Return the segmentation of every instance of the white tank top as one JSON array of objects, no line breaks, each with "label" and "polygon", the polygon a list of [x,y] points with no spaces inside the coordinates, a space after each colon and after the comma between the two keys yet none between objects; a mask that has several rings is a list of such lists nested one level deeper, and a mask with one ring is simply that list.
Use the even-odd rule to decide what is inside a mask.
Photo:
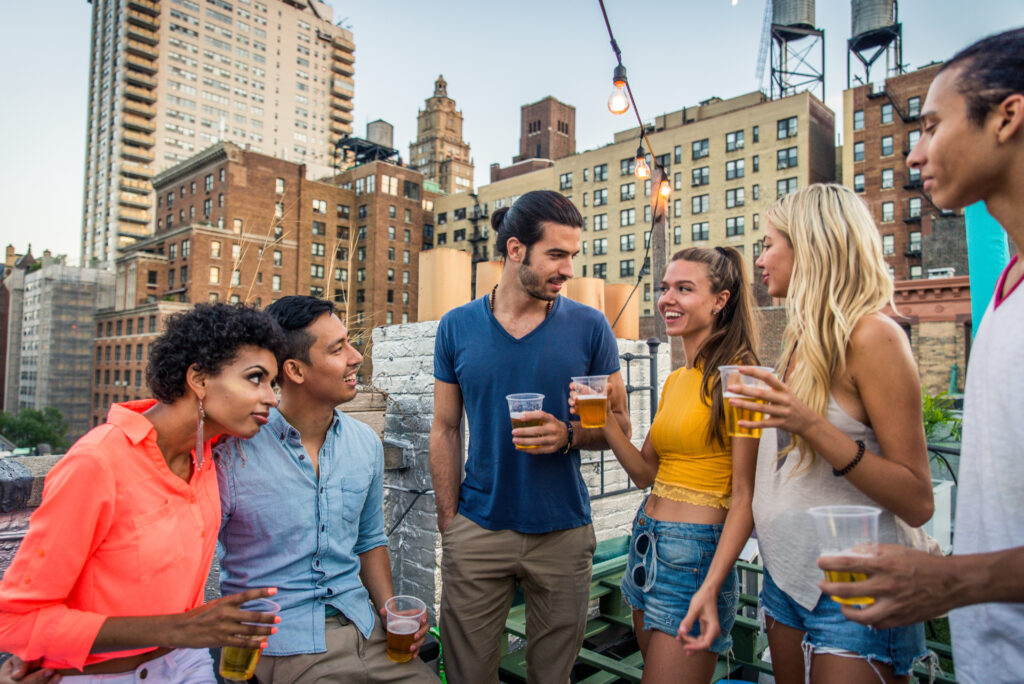
[{"label": "white tank top", "polygon": [[[796,602],[808,610],[813,610],[820,597],[818,582],[825,577],[816,564],[820,551],[808,508],[825,505],[879,505],[845,479],[833,475],[831,465],[819,455],[808,469],[806,461],[799,467],[799,454],[792,450],[781,463],[778,458],[777,430],[765,429],[759,444],[753,502],[753,515],[760,553],[773,581]],[[879,543],[895,543],[924,550],[928,548],[928,536],[919,528],[913,528],[890,512],[883,510],[879,523]],[[826,419],[851,439],[864,441],[867,451],[882,455],[874,430],[849,416],[830,395]]]}]

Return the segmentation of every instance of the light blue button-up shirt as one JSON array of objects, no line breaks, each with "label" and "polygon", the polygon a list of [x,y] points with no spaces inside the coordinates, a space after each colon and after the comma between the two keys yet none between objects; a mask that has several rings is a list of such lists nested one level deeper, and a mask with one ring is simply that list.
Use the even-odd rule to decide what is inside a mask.
[{"label": "light blue button-up shirt", "polygon": [[215,447],[222,508],[222,521],[218,547],[221,569],[220,581],[223,595],[234,594],[251,588],[278,587],[274,600],[281,605],[279,631],[268,638],[268,656],[325,652],[325,609],[328,604],[343,612],[367,638],[376,620],[368,594],[359,577],[359,555],[388,542],[383,529],[383,449],[379,437],[366,425],[336,410],[319,455],[319,478],[302,445],[299,434],[276,409],[271,409],[268,423],[250,440],[229,439]]}]

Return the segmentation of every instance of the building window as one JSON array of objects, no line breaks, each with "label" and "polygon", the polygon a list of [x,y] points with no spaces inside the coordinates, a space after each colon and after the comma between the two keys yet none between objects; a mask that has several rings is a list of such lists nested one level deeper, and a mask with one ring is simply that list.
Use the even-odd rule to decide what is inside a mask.
[{"label": "building window", "polygon": [[572,172],[568,172],[560,175],[559,180],[559,189],[564,191],[572,188]]},{"label": "building window", "polygon": [[888,103],[881,104],[881,124],[887,124],[892,123],[893,119],[893,108],[892,104]]},{"label": "building window", "polygon": [[281,291],[281,275],[272,275],[272,291],[277,292]]},{"label": "building window", "polygon": [[789,138],[797,135],[797,126],[798,120],[796,116],[794,116],[784,119],[777,120],[777,138],[780,140]]},{"label": "building window", "polygon": [[890,168],[888,169],[883,169],[882,172],[881,189],[888,189],[893,188],[894,184],[894,170]]},{"label": "building window", "polygon": [[602,164],[594,166],[594,182],[607,181],[608,177],[607,164]]},{"label": "building window", "polygon": [[909,236],[908,251],[913,252],[920,253],[922,249],[922,244],[921,231],[910,231]]},{"label": "building window", "polygon": [[593,277],[603,279],[607,277],[607,263],[598,263],[593,265]]},{"label": "building window", "polygon": [[325,254],[325,245],[322,243],[311,243],[312,252],[312,256],[317,257],[323,257]]},{"label": "building window", "polygon": [[707,241],[709,238],[709,222],[704,222],[694,223],[691,227],[691,237],[693,241]]},{"label": "building window", "polygon": [[321,264],[312,264],[310,274],[312,278],[323,279],[324,275],[324,266]]},{"label": "building window", "polygon": [[752,184],[752,200],[759,200],[760,196],[759,188],[759,184]]},{"label": "building window", "polygon": [[599,239],[594,239],[592,242],[593,247],[592,254],[595,255],[602,255],[607,254],[607,238],[601,238]]},{"label": "building window", "polygon": [[726,163],[726,180],[732,180],[744,177],[745,173],[745,159],[738,159]]},{"label": "building window", "polygon": [[865,188],[865,178],[864,174],[854,174],[853,188],[855,192],[860,193],[864,192]]},{"label": "building window", "polygon": [[673,202],[673,216],[677,218],[682,216],[682,199],[674,199]]},{"label": "building window", "polygon": [[919,218],[921,215],[921,197],[910,198],[908,202],[908,218]]},{"label": "building window", "polygon": [[220,271],[219,267],[213,266],[210,267],[209,284],[219,284],[220,280]]},{"label": "building window", "polygon": [[759,155],[752,155],[752,172],[756,173],[759,172]]},{"label": "building window", "polygon": [[755,212],[752,216],[752,227],[754,231],[759,230],[759,214]]},{"label": "building window", "polygon": [[406,285],[410,284],[410,271],[406,270],[404,270],[402,274],[402,283]]},{"label": "building window", "polygon": [[855,110],[853,116],[853,130],[864,130],[864,110]]},{"label": "building window", "polygon": [[881,156],[891,156],[894,152],[893,137],[891,136],[884,136],[881,140]]},{"label": "building window", "polygon": [[682,145],[674,145],[673,155],[674,163],[678,164],[682,163]]},{"label": "building window", "polygon": [[282,256],[282,252],[279,250],[274,250],[273,254],[272,259],[273,266],[278,267],[282,266],[283,257]]},{"label": "building window", "polygon": [[205,218],[209,218],[211,214],[212,208],[212,200],[209,198],[203,200],[203,214]]},{"label": "building window", "polygon": [[213,174],[208,174],[205,176],[204,187],[207,192],[212,191],[213,178]]},{"label": "building window", "polygon": [[738,236],[744,234],[744,225],[745,221],[743,216],[731,217],[726,219],[726,233],[727,237]]},{"label": "building window", "polygon": [[909,271],[910,279],[920,279],[923,277],[922,266],[920,265],[911,265]]},{"label": "building window", "polygon": [[865,157],[865,144],[862,140],[854,143],[853,148],[853,160],[856,162],[860,162],[864,161]]},{"label": "building window", "polygon": [[676,225],[673,229],[673,244],[678,245],[682,243],[682,231],[681,226]]},{"label": "building window", "polygon": [[387,281],[390,282],[394,282],[395,273],[394,269],[389,268],[388,270],[387,268]]},{"label": "building window", "polygon": [[920,116],[921,98],[917,96],[908,99],[908,116],[916,118]]},{"label": "building window", "polygon": [[322,236],[326,235],[326,223],[318,221],[312,221],[312,234],[316,236]]},{"label": "building window", "polygon": [[709,156],[709,139],[705,138],[705,139],[692,142],[692,159],[695,160],[707,157]]},{"label": "building window", "polygon": [[726,208],[732,208],[745,205],[744,188],[740,188],[732,189],[726,191]]},{"label": "building window", "polygon": [[595,190],[593,192],[593,206],[602,206],[607,204],[607,191],[606,187],[601,189]]},{"label": "building window", "polygon": [[890,234],[882,235],[883,254],[886,256],[892,256],[895,254],[894,241],[894,235]]},{"label": "building window", "polygon": [[458,242],[466,240],[466,229],[458,229],[453,232],[453,242]]},{"label": "building window", "polygon": [[620,261],[620,277],[623,278],[635,276],[635,264],[634,259],[625,259]]},{"label": "building window", "polygon": [[691,186],[700,186],[709,184],[709,167],[707,166],[692,169],[691,174]]},{"label": "building window", "polygon": [[881,222],[892,222],[894,219],[894,202],[883,202],[881,206]]},{"label": "building window", "polygon": [[[785,169],[798,167],[798,149],[796,146],[778,150],[777,155],[777,169]],[[856,154],[856,144],[860,144],[863,148],[863,143],[855,143],[855,156]]]},{"label": "building window", "polygon": [[673,176],[673,186],[675,190],[682,190],[682,172],[675,172]]},{"label": "building window", "polygon": [[635,199],[635,183],[624,183],[620,187],[620,201],[626,201]]},{"label": "building window", "polygon": [[233,287],[240,287],[240,277],[241,275],[239,270],[235,269],[232,273],[230,285]]},{"label": "building window", "polygon": [[786,194],[794,192],[797,190],[797,178],[793,177],[794,178],[781,179],[777,181],[777,197],[780,198]]},{"label": "building window", "polygon": [[752,128],[752,138],[754,143],[759,143],[759,125],[754,125]]},{"label": "building window", "polygon": [[183,259],[188,257],[190,252],[190,239],[186,239],[181,241],[181,256]]},{"label": "building window", "polygon": [[620,226],[623,227],[633,225],[635,224],[636,216],[636,212],[635,208],[625,209],[620,211]]},{"label": "building window", "polygon": [[620,160],[620,175],[625,176],[634,174],[636,158],[631,157],[624,159]]},{"label": "building window", "polygon": [[608,218],[607,214],[598,214],[593,217],[593,231],[602,231],[607,229],[608,223]]},{"label": "building window", "polygon": [[620,236],[620,251],[626,252],[627,251],[635,251],[635,234],[630,234],[625,234]]},{"label": "building window", "polygon": [[693,196],[691,200],[691,214],[697,214],[704,213],[709,211],[709,195],[705,194],[703,195]]},{"label": "building window", "polygon": [[744,133],[743,129],[738,131],[730,132],[726,134],[726,151],[729,152],[744,148]]},{"label": "building window", "polygon": [[282,178],[276,178],[275,185],[275,190],[276,194],[283,194],[285,189],[285,180]]}]

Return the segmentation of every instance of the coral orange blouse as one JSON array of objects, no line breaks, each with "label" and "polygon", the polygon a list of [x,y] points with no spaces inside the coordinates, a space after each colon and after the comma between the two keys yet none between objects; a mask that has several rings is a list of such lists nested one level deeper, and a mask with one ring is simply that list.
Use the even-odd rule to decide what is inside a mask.
[{"label": "coral orange blouse", "polygon": [[95,428],[77,441],[46,477],[41,504],[31,517],[27,534],[0,585],[0,650],[13,652],[25,660],[43,658],[42,667],[80,669],[87,665],[153,650],[148,649],[90,654],[91,648],[107,616],[137,616],[181,613],[201,605],[221,517],[216,473],[207,443],[204,464],[187,483],[172,473],[157,445],[155,427],[142,413],[157,403],[152,399],[112,405],[107,423]]}]

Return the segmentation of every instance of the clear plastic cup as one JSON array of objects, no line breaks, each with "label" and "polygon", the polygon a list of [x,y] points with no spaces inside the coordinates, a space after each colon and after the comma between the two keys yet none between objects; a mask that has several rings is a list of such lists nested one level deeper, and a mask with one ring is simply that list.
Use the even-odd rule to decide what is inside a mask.
[{"label": "clear plastic cup", "polygon": [[[537,393],[517,393],[506,396],[509,407],[512,428],[534,427],[541,425],[543,421],[539,419],[526,420],[522,417],[524,413],[542,410],[544,395]],[[525,450],[539,448],[535,445],[527,446],[515,445],[517,449]]]},{"label": "clear plastic cup", "polygon": [[[764,400],[728,391],[728,385],[741,385],[758,388],[769,389],[769,385],[761,379],[740,373],[739,369],[745,367],[736,365],[718,366],[719,373],[720,371],[726,421],[726,432],[731,437],[742,437],[759,438],[762,432],[761,428],[745,428],[738,425],[739,420],[756,421],[762,420],[764,413],[757,411],[731,406],[728,398],[737,398],[758,403],[768,403]],[[773,372],[774,369],[766,367],[751,367]]]},{"label": "clear plastic cup", "polygon": [[[820,548],[819,556],[873,556],[877,554],[878,536],[878,525],[881,509],[871,506],[837,505],[810,508],[808,512],[814,521]],[[824,572],[828,582],[853,582],[866,580],[866,575],[862,573],[829,570]],[[854,605],[868,605],[874,602],[874,598],[865,596],[861,597],[843,598],[832,596],[833,600],[841,604]]]},{"label": "clear plastic cup", "polygon": [[597,428],[604,427],[606,423],[607,407],[607,389],[608,375],[596,375],[592,376],[573,376],[571,381],[575,384],[576,394],[576,411],[580,418],[582,428]]},{"label": "clear plastic cup", "polygon": [[426,606],[424,602],[416,597],[400,595],[390,598],[385,602],[386,622],[386,647],[387,657],[394,662],[399,663],[409,662],[414,657],[410,649],[415,640],[415,634],[421,626],[422,617],[426,611]]}]

